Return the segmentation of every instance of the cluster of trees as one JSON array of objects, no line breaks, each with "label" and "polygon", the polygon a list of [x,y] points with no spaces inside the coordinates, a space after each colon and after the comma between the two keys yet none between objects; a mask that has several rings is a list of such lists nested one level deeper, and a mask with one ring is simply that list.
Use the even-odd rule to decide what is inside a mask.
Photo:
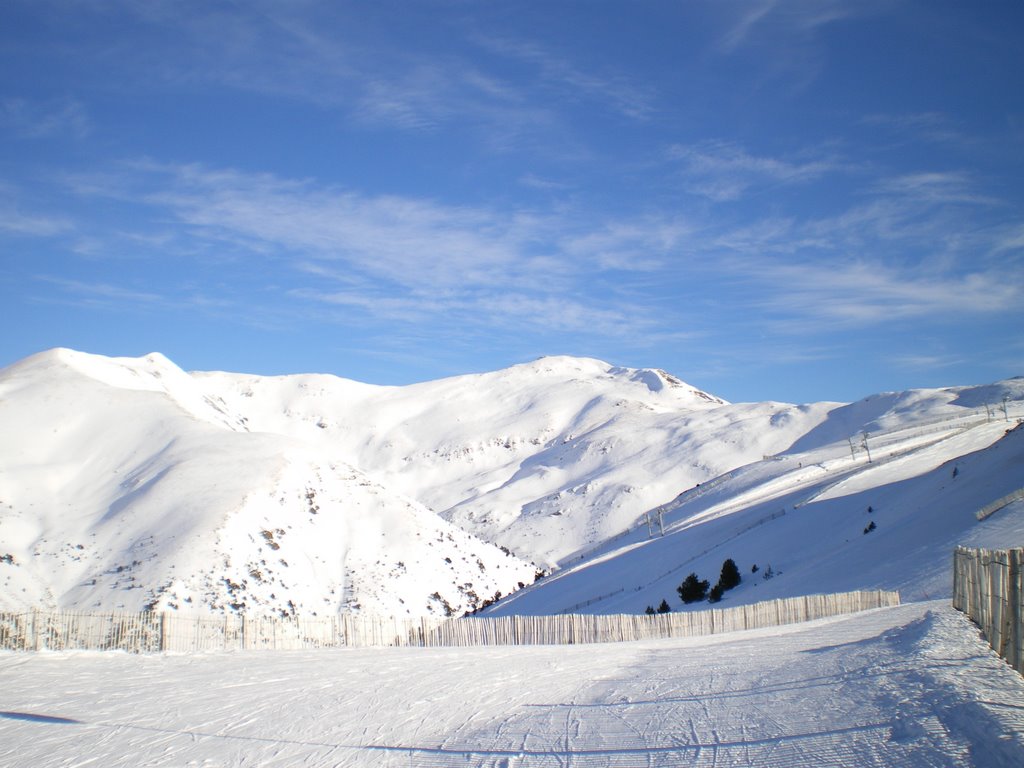
[{"label": "cluster of trees", "polygon": [[[690,604],[704,600],[713,603],[719,602],[726,591],[739,585],[742,579],[739,570],[734,561],[730,558],[723,562],[718,582],[712,587],[707,579],[701,579],[692,571],[676,589],[684,604]],[[649,605],[646,610],[646,614],[663,613],[671,611],[666,601],[662,600],[661,604],[657,610]]]},{"label": "cluster of trees", "polygon": [[739,585],[742,581],[739,569],[731,558],[724,561],[718,582],[712,587],[706,579],[702,580],[695,573],[691,572],[677,589],[680,597],[686,605],[706,599],[712,603],[720,602],[725,592]]}]

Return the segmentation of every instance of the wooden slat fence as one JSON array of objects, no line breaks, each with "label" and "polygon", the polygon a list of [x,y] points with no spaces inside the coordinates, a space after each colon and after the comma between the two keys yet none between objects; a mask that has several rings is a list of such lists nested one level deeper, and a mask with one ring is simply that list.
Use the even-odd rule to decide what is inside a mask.
[{"label": "wooden slat fence", "polygon": [[954,554],[954,588],[953,605],[973,620],[980,628],[993,649],[1020,673],[1024,674],[1024,581],[1024,548],[993,550],[957,547]]},{"label": "wooden slat fence", "polygon": [[176,613],[102,613],[52,612],[0,613],[0,650],[56,650],[87,649],[137,652],[187,652],[264,649],[272,650],[344,647],[438,647],[496,645],[579,644],[695,636],[783,625],[899,604],[899,593],[876,590],[781,599],[737,607],[651,615],[580,615],[473,617],[449,620],[388,618],[347,614],[335,616],[293,619],[243,617],[235,615],[199,616]]},{"label": "wooden slat fence", "polygon": [[1015,491],[1001,498],[990,503],[976,512],[976,518],[980,521],[985,519],[994,513],[1015,502],[1024,500],[1024,488]]}]

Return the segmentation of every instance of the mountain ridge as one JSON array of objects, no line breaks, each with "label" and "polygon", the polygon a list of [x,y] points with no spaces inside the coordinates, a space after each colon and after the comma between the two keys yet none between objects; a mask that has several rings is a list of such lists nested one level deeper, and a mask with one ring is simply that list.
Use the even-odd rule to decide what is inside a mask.
[{"label": "mountain ridge", "polygon": [[[0,447],[0,552],[14,562],[0,562],[0,605],[230,610],[287,614],[365,610],[396,615],[458,615],[530,585],[538,571],[569,566],[583,554],[642,527],[653,509],[668,509],[667,525],[697,527],[696,508],[721,493],[755,500],[774,485],[807,496],[824,490],[796,483],[815,479],[810,468],[776,478],[772,462],[835,462],[848,455],[856,462],[881,428],[899,436],[898,451],[928,438],[899,433],[899,428],[969,415],[984,420],[976,404],[986,400],[989,423],[1005,396],[1014,410],[1024,401],[1024,378],[986,385],[885,393],[853,403],[729,403],[659,369],[629,369],[590,358],[548,357],[499,370],[398,387],[375,386],[320,373],[270,377],[222,372],[185,372],[158,352],[139,358],[111,358],[62,348],[39,353],[0,370],[0,428],[9,438]],[[543,603],[550,608],[581,601],[560,597]],[[725,524],[703,512],[710,531]],[[753,477],[745,491],[735,483]]]}]

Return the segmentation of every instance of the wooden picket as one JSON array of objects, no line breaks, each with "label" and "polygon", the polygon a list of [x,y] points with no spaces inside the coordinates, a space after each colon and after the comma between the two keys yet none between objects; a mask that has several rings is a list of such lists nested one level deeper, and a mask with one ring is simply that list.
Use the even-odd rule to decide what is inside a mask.
[{"label": "wooden picket", "polygon": [[347,614],[329,617],[291,618],[241,616],[233,614],[199,616],[179,613],[85,613],[70,611],[33,611],[22,613],[0,613],[0,650],[71,650],[78,649],[123,650],[137,653],[350,647],[576,644],[695,636],[781,625],[899,604],[899,593],[876,590],[783,599],[730,608],[651,615],[567,615],[478,617],[444,620],[426,618],[410,619]]},{"label": "wooden picket", "polygon": [[993,649],[1020,673],[1024,675],[1024,548],[994,550],[957,547],[954,554],[954,588],[953,605],[973,620],[980,628]]}]

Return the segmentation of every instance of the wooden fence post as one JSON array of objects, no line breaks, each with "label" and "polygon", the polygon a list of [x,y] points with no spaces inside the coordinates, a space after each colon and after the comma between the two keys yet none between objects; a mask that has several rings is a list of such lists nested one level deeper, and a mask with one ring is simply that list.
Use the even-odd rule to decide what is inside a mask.
[{"label": "wooden fence post", "polygon": [[1024,560],[1024,549],[1011,549],[1008,553],[1007,591],[1006,596],[1007,604],[1005,614],[1008,625],[1006,633],[1007,652],[1004,656],[1013,667],[1024,674],[1024,649],[1022,643],[1024,632],[1022,610],[1024,599],[1022,592],[1022,560]]},{"label": "wooden fence post", "polygon": [[1020,548],[998,551],[958,547],[954,555],[954,607],[964,613],[980,627],[990,646],[1016,670],[1024,675],[1024,601],[1024,549]]},{"label": "wooden fence post", "polygon": [[[133,652],[170,651],[190,652],[318,647],[521,645],[534,644],[581,644],[704,635],[792,623],[900,603],[897,594],[876,591],[837,595],[795,597],[750,605],[654,616],[569,614],[554,616],[477,617],[439,622],[426,618],[406,620],[362,615],[339,615],[328,618],[286,622],[227,613],[219,617],[185,616],[165,611],[158,614],[47,612],[36,609],[0,618],[0,647],[13,650],[68,649],[121,649]],[[1000,575],[1012,596],[999,613],[998,645],[1010,657],[1021,658],[1021,552],[1012,553],[1010,572]]]}]

